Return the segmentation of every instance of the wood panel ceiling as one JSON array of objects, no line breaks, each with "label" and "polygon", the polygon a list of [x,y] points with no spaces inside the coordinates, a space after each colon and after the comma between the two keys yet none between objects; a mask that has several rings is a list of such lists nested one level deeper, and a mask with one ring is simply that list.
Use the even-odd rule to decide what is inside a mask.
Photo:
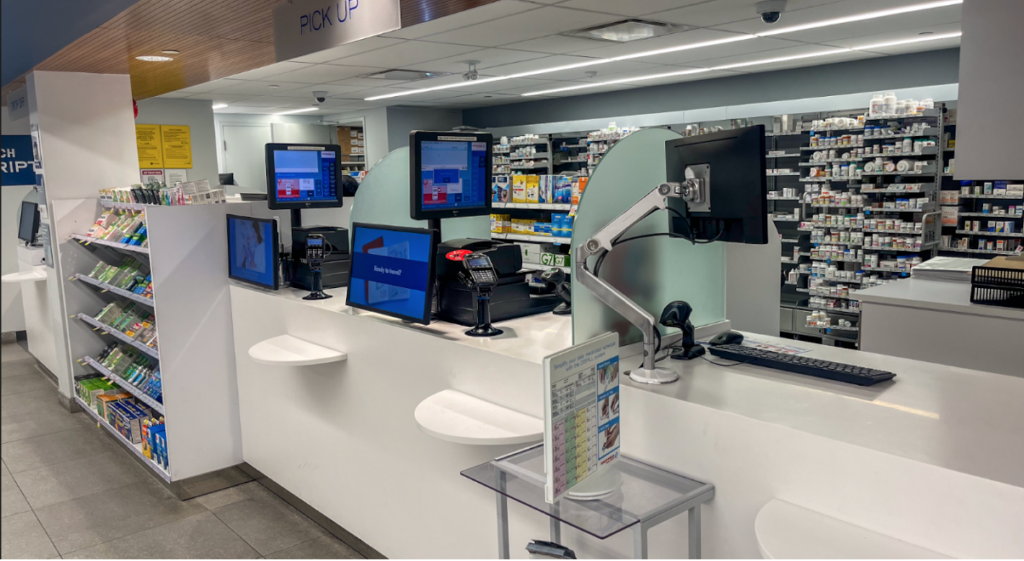
[{"label": "wood panel ceiling", "polygon": [[[273,6],[288,0],[141,0],[122,13],[69,45],[33,68],[37,70],[131,75],[133,97],[144,99],[263,67],[275,63],[273,36]],[[401,0],[402,28],[439,18],[498,0]],[[172,62],[159,63],[138,61],[135,57],[143,55],[158,55],[168,48],[179,51]],[[6,106],[6,93],[25,84],[25,74],[2,87],[2,103]]]}]

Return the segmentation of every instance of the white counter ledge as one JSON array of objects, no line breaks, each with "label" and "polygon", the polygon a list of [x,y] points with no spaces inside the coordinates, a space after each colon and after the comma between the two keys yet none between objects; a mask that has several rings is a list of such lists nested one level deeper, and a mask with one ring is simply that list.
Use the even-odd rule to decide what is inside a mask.
[{"label": "white counter ledge", "polygon": [[911,278],[858,291],[855,297],[862,302],[874,303],[988,316],[1024,320],[1024,310],[970,303],[971,284],[967,283],[950,282],[915,279]]}]

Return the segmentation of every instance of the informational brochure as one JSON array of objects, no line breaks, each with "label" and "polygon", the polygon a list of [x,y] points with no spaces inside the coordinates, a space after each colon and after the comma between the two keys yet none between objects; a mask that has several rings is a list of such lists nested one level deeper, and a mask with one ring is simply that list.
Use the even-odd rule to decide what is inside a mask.
[{"label": "informational brochure", "polygon": [[553,503],[583,482],[594,479],[618,460],[621,445],[619,383],[620,368],[619,363],[618,334],[607,333],[584,343],[546,357],[543,362],[545,397],[545,431],[544,440],[546,478],[545,498],[548,503]]}]

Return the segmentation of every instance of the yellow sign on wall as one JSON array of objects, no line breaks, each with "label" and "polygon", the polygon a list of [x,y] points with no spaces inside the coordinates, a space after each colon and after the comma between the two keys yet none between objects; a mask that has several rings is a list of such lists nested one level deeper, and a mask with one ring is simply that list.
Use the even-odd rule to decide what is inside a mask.
[{"label": "yellow sign on wall", "polygon": [[142,125],[136,124],[137,147],[139,164],[140,169],[158,169],[164,167],[163,151],[161,142],[160,129],[160,125]]},{"label": "yellow sign on wall", "polygon": [[189,169],[193,168],[190,132],[189,126],[179,125],[161,125],[160,128],[163,153],[163,167],[177,169]]}]

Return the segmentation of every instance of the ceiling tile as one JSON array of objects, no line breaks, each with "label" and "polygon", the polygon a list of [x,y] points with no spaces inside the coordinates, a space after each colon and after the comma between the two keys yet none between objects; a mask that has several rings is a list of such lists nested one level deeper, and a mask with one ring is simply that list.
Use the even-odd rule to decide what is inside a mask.
[{"label": "ceiling tile", "polygon": [[[801,45],[761,52],[750,52],[733,56],[717,57],[700,61],[699,67],[712,67],[770,59],[798,56],[828,51],[835,48],[819,45]],[[816,57],[818,61],[828,62],[835,59],[836,55]],[[800,59],[794,62],[810,65],[817,64],[811,59]],[[739,68],[735,71],[746,72],[746,68]]]},{"label": "ceiling tile", "polygon": [[[640,80],[627,83],[640,86],[647,87],[667,84],[689,82],[734,76],[738,73],[729,71],[709,71],[700,73],[645,80]],[[616,77],[608,77],[614,79],[619,79]]]},{"label": "ceiling tile", "polygon": [[[673,23],[685,24],[701,27],[710,27],[749,19],[757,16],[755,6],[759,0],[716,0],[661,12],[650,15],[651,19]],[[782,22],[787,22],[793,11],[809,7],[840,2],[842,0],[788,0],[786,12],[783,16]],[[858,3],[863,0],[857,0],[850,3]]]},{"label": "ceiling tile", "polygon": [[888,55],[893,55],[953,48],[960,46],[960,38],[958,37],[917,43],[888,47],[872,49],[871,53],[882,53]]},{"label": "ceiling tile", "polygon": [[[420,93],[407,96],[398,97],[379,101],[389,101],[393,99],[413,102],[418,101],[429,101],[438,99],[442,99],[466,95],[466,92],[455,89],[450,90],[444,90]],[[358,93],[357,97],[364,100],[371,97],[382,95],[387,95],[393,93],[400,93],[408,91],[402,89],[385,87],[381,88],[369,89]]]},{"label": "ceiling tile", "polygon": [[890,32],[897,32],[913,29],[929,30],[929,28],[954,24],[958,25],[961,20],[961,6],[957,5],[943,8],[870,20],[855,22],[799,32],[778,35],[779,38],[808,42],[832,44],[837,40],[867,36]]},{"label": "ceiling tile", "polygon": [[569,0],[559,5],[561,7],[602,12],[624,16],[641,16],[693,4],[705,2],[707,0],[630,0],[626,1],[620,0]]},{"label": "ceiling tile", "polygon": [[516,78],[491,83],[471,86],[459,90],[469,93],[483,93],[506,92],[510,90],[517,90],[520,88],[532,88],[534,89],[555,87],[563,82],[547,80],[539,80],[528,78]]},{"label": "ceiling tile", "polygon": [[512,49],[550,54],[565,54],[608,46],[608,43],[601,41],[571,37],[560,35],[552,35],[547,37],[543,37],[506,45],[502,48]]},{"label": "ceiling tile", "polygon": [[179,90],[179,91],[166,93],[156,97],[168,99],[175,98],[186,98],[193,94],[187,92],[183,92]]},{"label": "ceiling tile", "polygon": [[610,58],[629,55],[642,52],[725,39],[735,37],[735,34],[721,31],[702,29],[696,29],[688,31],[681,32],[666,36],[620,44],[614,44],[607,42],[601,42],[593,48],[576,52],[576,56],[585,56],[599,58]]},{"label": "ceiling tile", "polygon": [[[540,79],[564,81],[603,81],[605,76],[622,72],[633,71],[649,74],[671,71],[672,67],[641,62],[627,61],[621,61],[556,72],[535,76]],[[597,73],[593,79],[587,77],[588,72]]]},{"label": "ceiling tile", "polygon": [[[833,19],[922,3],[921,0],[861,0],[852,1],[851,0],[784,12],[781,21],[773,26],[766,26],[753,12],[743,20],[717,27],[718,29],[746,33],[760,33],[793,26],[825,21]],[[961,6],[946,7],[856,22],[833,25],[803,32],[780,34],[775,37],[799,39],[813,42],[832,36],[843,38],[863,33],[871,33],[872,26],[883,26],[897,20],[900,25],[908,25],[919,26],[913,22],[917,20],[939,23],[947,23],[960,20]]]},{"label": "ceiling tile", "polygon": [[382,87],[411,88],[415,82],[407,81],[386,80],[379,78],[356,77],[333,82],[331,84],[363,88]]},{"label": "ceiling tile", "polygon": [[229,85],[231,85],[231,82],[223,79],[221,79],[178,90],[177,91],[181,93],[185,93],[194,94],[210,92],[222,87]]},{"label": "ceiling tile", "polygon": [[513,0],[506,0],[495,2],[416,25],[384,34],[385,37],[408,39],[416,39],[473,25],[491,21],[508,16],[533,10],[541,7],[535,4]]},{"label": "ceiling tile", "polygon": [[[950,23],[942,25],[928,26],[920,28],[908,28],[864,35],[860,36],[822,42],[825,44],[843,47],[856,47],[904,40],[923,39],[927,37],[919,34],[930,31],[935,35],[939,35],[961,31],[961,23]],[[926,45],[939,41],[923,41],[920,45]]]},{"label": "ceiling tile", "polygon": [[355,42],[335,47],[294,59],[295,62],[316,63],[326,63],[336,61],[354,55],[398,44],[403,41],[399,39],[393,39],[382,37],[370,37]]},{"label": "ceiling tile", "polygon": [[[680,65],[687,65],[706,66],[703,61],[747,54],[762,54],[766,57],[774,56],[774,51],[790,48],[808,46],[801,43],[771,38],[757,38],[753,39],[709,47],[682,51],[637,59],[646,62]],[[824,49],[820,46],[813,50],[819,51]]]},{"label": "ceiling tile", "polygon": [[561,55],[555,55],[523,62],[493,67],[487,70],[487,74],[500,75],[508,75],[526,72],[530,72],[589,62],[593,62],[595,59],[582,57]]},{"label": "ceiling tile", "polygon": [[[877,54],[860,51],[853,51],[849,52],[841,52],[826,56],[782,62],[778,62],[731,69],[732,72],[745,74],[776,71],[786,69],[818,66],[877,57]],[[765,59],[774,57],[763,56],[747,57],[753,59]],[[767,55],[772,53],[764,53]]]},{"label": "ceiling tile", "polygon": [[379,72],[381,68],[358,66],[343,66],[331,64],[320,64],[316,65],[305,65],[305,68],[276,76],[272,79],[288,82],[312,84],[333,82],[353,77]]},{"label": "ceiling tile", "polygon": [[441,72],[463,73],[468,69],[467,60],[473,60],[478,61],[477,67],[481,70],[496,66],[540,58],[544,57],[544,54],[539,53],[505,49],[482,49],[453,57],[407,66],[403,68],[414,70]]},{"label": "ceiling tile", "polygon": [[[305,86],[305,84],[298,83],[276,82],[250,81],[227,79],[223,79],[215,82],[221,86],[216,89],[216,93],[231,94],[266,95],[271,92],[276,93],[297,89]],[[271,88],[271,86],[276,84],[277,88]]]},{"label": "ceiling tile", "polygon": [[318,84],[314,85],[308,85],[303,88],[289,91],[281,94],[273,94],[274,97],[287,98],[298,98],[313,101],[312,91],[326,91],[328,97],[342,96],[367,89],[366,87],[342,85],[336,84]]},{"label": "ceiling tile", "polygon": [[402,43],[365,53],[354,55],[334,62],[336,63],[369,66],[387,69],[400,68],[415,64],[458,56],[478,49],[466,46],[416,41],[406,41]]},{"label": "ceiling tile", "polygon": [[[638,86],[627,84],[615,84],[611,85],[604,85],[577,91],[570,91],[544,94],[544,97],[571,97],[576,96],[610,92],[637,88]],[[524,99],[535,99],[540,96],[531,96]]]},{"label": "ceiling tile", "polygon": [[280,62],[278,63],[235,75],[230,77],[231,79],[248,80],[260,80],[292,71],[300,70],[308,67],[311,65],[294,62]]},{"label": "ceiling tile", "polygon": [[312,105],[312,98],[307,103],[294,98],[288,98],[265,96],[254,96],[230,105],[237,105],[257,107],[284,107],[297,108]]},{"label": "ceiling tile", "polygon": [[252,97],[247,95],[239,95],[223,94],[212,92],[211,93],[195,94],[189,96],[189,99],[206,100],[216,103],[231,103],[240,101]]},{"label": "ceiling tile", "polygon": [[618,16],[552,7],[547,7],[519,14],[467,27],[454,31],[428,36],[426,40],[449,43],[490,47],[522,42],[527,40],[616,21]]}]

